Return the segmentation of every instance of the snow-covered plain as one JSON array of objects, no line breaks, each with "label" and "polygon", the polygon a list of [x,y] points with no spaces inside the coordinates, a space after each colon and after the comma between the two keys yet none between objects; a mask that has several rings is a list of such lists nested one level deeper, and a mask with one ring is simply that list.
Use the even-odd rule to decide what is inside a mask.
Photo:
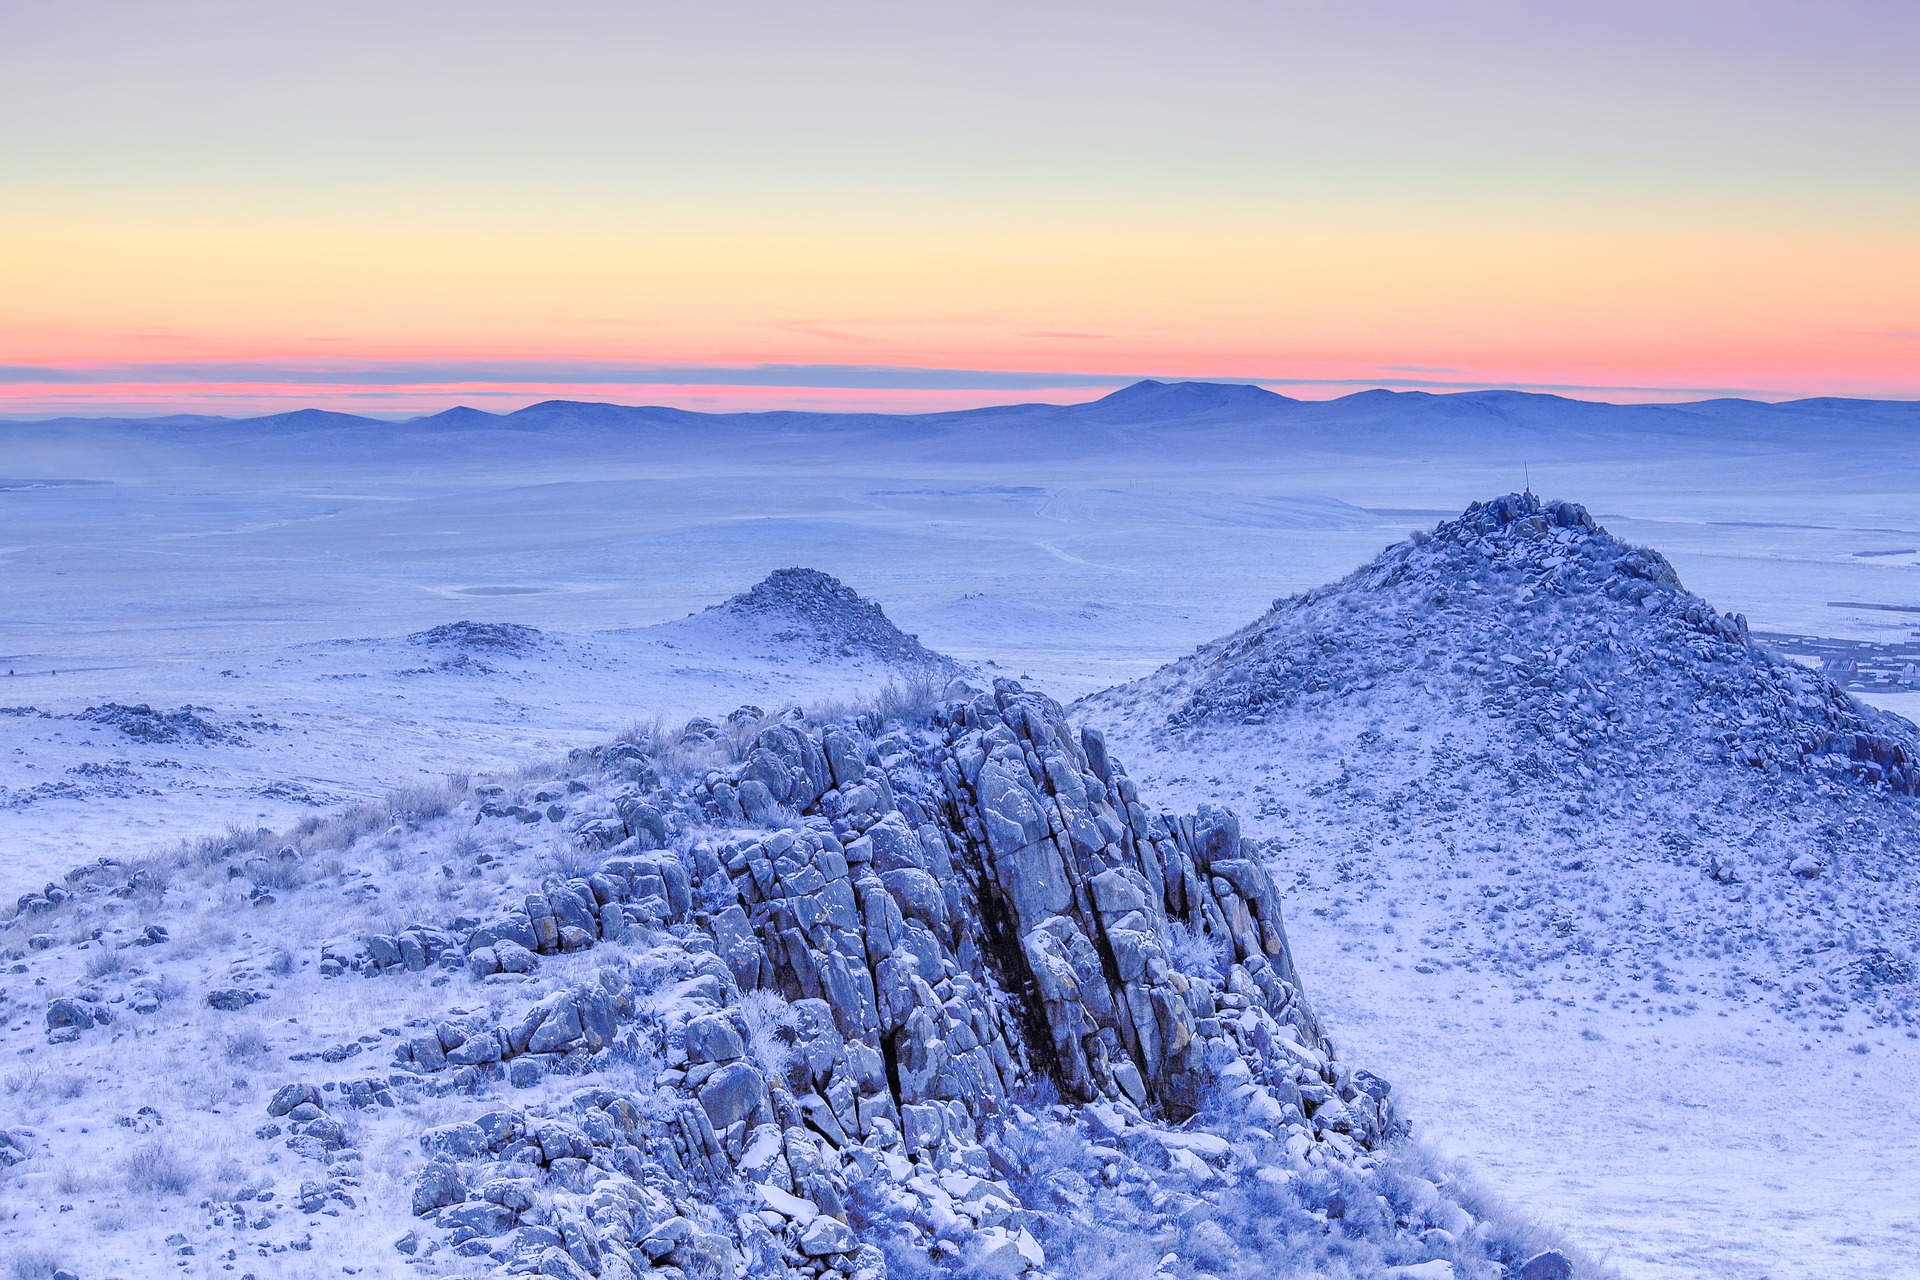
[{"label": "snow-covered plain", "polygon": [[[1246,389],[1143,386],[1091,406],[1014,408],[923,419],[774,415],[740,419],[562,405],[501,419],[464,413],[397,427],[309,414],[258,423],[17,423],[0,426],[0,671],[0,867],[0,889],[18,894],[75,864],[229,826],[284,825],[325,805],[456,772],[503,770],[648,720],[841,697],[896,678],[888,664],[688,619],[786,565],[808,565],[842,577],[936,650],[1068,698],[1136,678],[1261,614],[1273,599],[1334,580],[1407,534],[1520,485],[1584,502],[1616,536],[1666,553],[1689,588],[1763,631],[1875,646],[1911,643],[1920,620],[1920,410],[1905,404],[1614,408],[1505,393],[1444,397],[1374,393],[1305,405]],[[1337,1036],[1396,1075],[1418,1127],[1635,1276],[1919,1275],[1911,1089],[1920,1054],[1903,1034],[1772,1021],[1744,1006],[1658,1013],[1553,1007],[1493,970],[1417,973],[1346,918],[1313,914],[1307,890],[1289,911],[1307,980]],[[1250,834],[1286,838],[1286,819],[1260,810],[1269,761],[1206,761],[1211,794],[1240,795]],[[542,634],[510,652],[409,638],[464,619],[534,626]],[[1179,787],[1193,769],[1132,749],[1133,768]],[[1874,700],[1910,715],[1917,695],[1883,685]],[[1421,904],[1411,890],[1360,911]]]}]

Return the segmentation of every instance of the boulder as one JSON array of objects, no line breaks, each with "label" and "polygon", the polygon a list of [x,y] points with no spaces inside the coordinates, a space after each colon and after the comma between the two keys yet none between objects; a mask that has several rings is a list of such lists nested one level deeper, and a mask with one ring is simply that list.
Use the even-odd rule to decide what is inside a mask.
[{"label": "boulder", "polygon": [[834,1218],[823,1215],[814,1218],[801,1232],[798,1243],[801,1252],[809,1257],[816,1258],[853,1253],[858,1247],[858,1242],[850,1228],[844,1223]]},{"label": "boulder", "polygon": [[446,1061],[452,1066],[475,1066],[499,1061],[502,1056],[501,1046],[497,1038],[491,1030],[469,1036],[458,1045],[446,1053]]},{"label": "boulder", "polygon": [[730,1063],[745,1057],[745,1048],[740,1034],[724,1016],[709,1015],[689,1021],[685,1030],[685,1049],[689,1063]]},{"label": "boulder", "polygon": [[88,1002],[69,997],[62,997],[50,1002],[46,1016],[46,1023],[49,1033],[67,1029],[75,1032],[93,1027],[96,1022],[95,1009]]},{"label": "boulder", "polygon": [[237,1011],[267,998],[265,994],[242,988],[226,988],[212,991],[207,995],[206,1002],[209,1007],[223,1011]]},{"label": "boulder", "polygon": [[740,808],[748,821],[763,824],[773,823],[779,815],[779,804],[767,787],[757,779],[750,778],[741,782],[737,790]]},{"label": "boulder", "polygon": [[475,1192],[479,1199],[502,1207],[516,1213],[531,1209],[537,1201],[539,1184],[532,1178],[492,1178],[480,1185]]},{"label": "boulder", "polygon": [[786,793],[776,793],[776,797],[795,810],[805,810],[835,784],[827,758],[802,729],[787,725],[775,725],[761,731],[748,761],[763,756],[778,762],[783,769],[787,784]]},{"label": "boulder", "polygon": [[822,735],[822,747],[834,787],[846,788],[862,782],[867,774],[858,743],[836,728],[829,727]]},{"label": "boulder", "polygon": [[422,1216],[442,1207],[462,1201],[465,1197],[465,1187],[456,1168],[446,1160],[435,1160],[427,1165],[418,1176],[412,1200],[412,1208],[415,1216]]},{"label": "boulder", "polygon": [[496,957],[499,971],[509,973],[531,973],[538,967],[538,958],[535,952],[512,939],[503,939],[494,945],[493,950]]},{"label": "boulder", "polygon": [[770,1115],[770,1100],[766,1084],[756,1069],[744,1062],[736,1062],[715,1072],[699,1089],[700,1102],[716,1132],[723,1132],[736,1122],[752,1120]]},{"label": "boulder", "polygon": [[910,866],[884,871],[881,880],[906,917],[919,920],[942,936],[947,932],[948,912],[945,893],[938,881],[928,872],[917,867]]},{"label": "boulder", "polygon": [[1520,1266],[1516,1274],[1519,1280],[1569,1280],[1573,1273],[1572,1263],[1564,1254],[1556,1250],[1549,1249],[1531,1257]]},{"label": "boulder", "polygon": [[457,1245],[469,1239],[502,1235],[515,1224],[515,1213],[501,1204],[481,1201],[464,1201],[441,1208],[434,1217],[438,1225],[452,1233],[452,1243]]},{"label": "boulder", "polygon": [[422,1134],[420,1140],[423,1151],[429,1154],[458,1159],[477,1157],[491,1149],[487,1134],[478,1124],[471,1122],[460,1122],[430,1129]]},{"label": "boulder", "polygon": [[694,1224],[682,1216],[674,1216],[661,1223],[646,1235],[641,1242],[641,1249],[650,1260],[657,1262],[664,1259],[683,1243],[694,1236]]}]

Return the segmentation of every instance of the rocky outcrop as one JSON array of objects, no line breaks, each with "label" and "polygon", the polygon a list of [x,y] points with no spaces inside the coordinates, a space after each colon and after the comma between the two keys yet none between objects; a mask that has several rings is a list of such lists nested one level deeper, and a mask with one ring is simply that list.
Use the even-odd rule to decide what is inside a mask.
[{"label": "rocky outcrop", "polygon": [[[1385,1082],[1338,1063],[1298,983],[1272,882],[1231,814],[1211,806],[1186,817],[1151,812],[1097,732],[1074,733],[1057,703],[1005,680],[986,692],[959,687],[927,731],[881,733],[873,720],[818,727],[790,719],[764,725],[730,768],[705,772],[672,799],[675,849],[643,849],[633,836],[582,877],[551,878],[511,909],[460,934],[469,982],[522,982],[535,957],[592,952],[598,977],[551,991],[510,1016],[459,1015],[399,1038],[393,1056],[410,1088],[475,1093],[585,1075],[599,1082],[554,1104],[489,1110],[425,1135],[412,1241],[551,1275],[626,1275],[658,1266],[760,1276],[887,1273],[881,1242],[1010,1274],[1047,1268],[1043,1219],[1015,1186],[1046,1156],[1037,1134],[1125,1133],[1148,1161],[1115,1152],[1141,1185],[1222,1184],[1236,1157],[1227,1139],[1182,1123],[1225,1109],[1292,1159],[1362,1165],[1398,1128]],[[747,1204],[751,1211],[716,1216],[713,1203]],[[751,826],[752,809],[774,814],[776,826]]]},{"label": "rocky outcrop", "polygon": [[[993,693],[956,706],[941,773],[964,843],[966,868],[979,899],[978,919],[994,936],[988,952],[1046,1025],[1045,1061],[1067,1094],[1082,1100],[1119,1096],[1181,1117],[1194,1111],[1216,1073],[1243,1055],[1221,1035],[1217,999],[1226,994],[1264,1011],[1306,1045],[1323,1046],[1317,1023],[1300,992],[1279,915],[1279,899],[1262,865],[1242,844],[1236,818],[1208,807],[1191,817],[1151,816],[1096,730],[1074,735],[1058,705],[1003,681]],[[1169,954],[1169,926],[1176,923],[1197,936],[1221,940],[1232,950],[1228,972],[1185,973]]]}]

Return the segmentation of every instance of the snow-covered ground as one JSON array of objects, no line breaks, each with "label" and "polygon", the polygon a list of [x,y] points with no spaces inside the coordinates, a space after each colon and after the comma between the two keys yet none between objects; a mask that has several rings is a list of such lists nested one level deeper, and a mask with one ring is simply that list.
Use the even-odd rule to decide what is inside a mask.
[{"label": "snow-covered ground", "polygon": [[[1911,644],[1920,624],[1920,414],[1907,405],[1614,409],[1529,396],[1359,396],[1322,406],[1175,388],[1150,389],[1077,410],[1008,410],[920,419],[610,415],[565,408],[500,420],[474,415],[399,428],[314,417],[256,425],[0,424],[0,671],[0,745],[0,890],[17,895],[78,863],[231,826],[283,825],[332,803],[451,773],[490,771],[604,739],[630,722],[833,699],[898,678],[890,665],[688,620],[785,565],[834,572],[934,649],[1069,699],[1135,678],[1260,614],[1273,599],[1334,580],[1411,532],[1521,484],[1585,502],[1616,536],[1663,551],[1689,588],[1763,632],[1879,646]],[[1558,1006],[1486,967],[1420,973],[1376,936],[1392,912],[1426,902],[1413,881],[1331,918],[1288,904],[1307,979],[1339,1039],[1394,1073],[1419,1127],[1635,1276],[1913,1274],[1920,1206],[1898,1164],[1912,1158],[1915,1043],[1900,1033],[1822,1030],[1744,1007],[1684,1013]],[[541,634],[514,648],[411,639],[458,620],[533,626]],[[1285,835],[1253,776],[1209,768],[1259,835]],[[1131,768],[1176,790],[1194,769],[1132,748]],[[1883,685],[1873,700],[1910,716],[1920,695]]]}]

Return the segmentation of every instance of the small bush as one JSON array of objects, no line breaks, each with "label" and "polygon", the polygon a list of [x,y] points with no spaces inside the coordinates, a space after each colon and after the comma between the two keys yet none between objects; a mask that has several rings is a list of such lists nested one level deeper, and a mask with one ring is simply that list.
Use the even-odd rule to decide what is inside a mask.
[{"label": "small bush", "polygon": [[8,1073],[4,1078],[0,1078],[0,1089],[10,1096],[32,1098],[43,1090],[47,1072],[45,1067],[32,1067],[19,1069]]},{"label": "small bush", "polygon": [[90,981],[98,981],[123,974],[131,968],[131,963],[124,952],[108,948],[98,950],[87,959],[85,966],[85,974]]},{"label": "small bush", "polygon": [[541,860],[548,868],[569,879],[586,876],[598,871],[606,855],[601,849],[585,847],[565,838],[556,836],[551,841]]},{"label": "small bush", "polygon": [[222,1036],[222,1052],[227,1062],[240,1063],[255,1061],[266,1055],[269,1049],[269,1043],[263,1031],[256,1026],[244,1026],[226,1033]]},{"label": "small bush", "polygon": [[740,1011],[748,1030],[746,1046],[749,1056],[768,1077],[785,1078],[794,1061],[793,1015],[791,1006],[776,992],[758,989],[744,994],[736,1008]]},{"label": "small bush", "polygon": [[60,1256],[43,1249],[34,1248],[12,1254],[7,1263],[9,1280],[48,1280],[62,1265]]},{"label": "small bush", "polygon": [[441,817],[450,811],[456,802],[456,795],[451,787],[445,784],[437,786],[419,786],[404,788],[395,792],[389,797],[388,806],[393,821],[397,823],[415,824]]},{"label": "small bush", "polygon": [[927,725],[943,702],[944,683],[927,672],[916,672],[897,682],[891,682],[879,692],[875,707],[884,721],[897,721],[915,727]]},{"label": "small bush", "polygon": [[184,1195],[194,1186],[195,1173],[169,1141],[156,1139],[135,1150],[124,1162],[123,1170],[128,1187],[134,1191],[155,1194]]},{"label": "small bush", "polygon": [[1050,1076],[1036,1073],[1029,1079],[1016,1086],[1009,1096],[1010,1102],[1032,1113],[1041,1113],[1058,1104],[1061,1100],[1057,1086]]},{"label": "small bush", "polygon": [[1171,921],[1166,930],[1166,950],[1175,967],[1185,974],[1216,979],[1226,970],[1230,955],[1225,940],[1214,936],[1210,932],[1192,930],[1181,921]]}]

